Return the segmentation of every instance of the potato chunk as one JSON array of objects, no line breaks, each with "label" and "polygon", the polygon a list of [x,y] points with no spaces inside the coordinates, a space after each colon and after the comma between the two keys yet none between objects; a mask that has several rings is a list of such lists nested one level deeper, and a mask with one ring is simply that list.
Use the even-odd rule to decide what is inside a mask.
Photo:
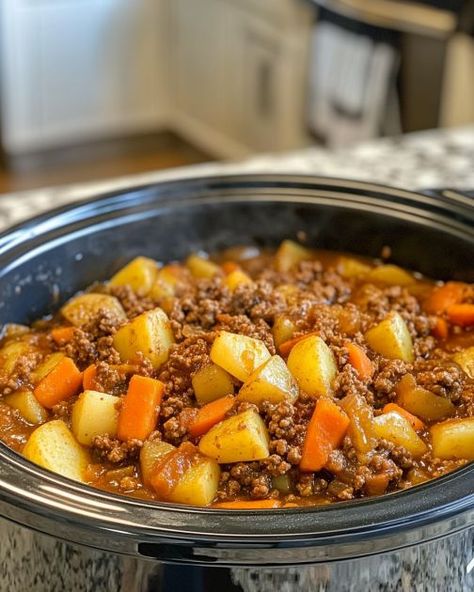
[{"label": "potato chunk", "polygon": [[150,258],[142,257],[137,257],[131,261],[117,272],[110,280],[110,285],[115,286],[122,286],[127,285],[131,287],[135,293],[141,296],[146,296],[150,291],[157,277],[158,269],[156,262]]},{"label": "potato chunk", "polygon": [[37,400],[32,391],[26,390],[20,390],[5,397],[5,402],[13,408],[18,410],[24,419],[31,424],[40,424],[45,422],[48,418],[48,414],[45,408]]},{"label": "potato chunk", "polygon": [[336,268],[341,275],[346,278],[354,278],[363,277],[367,275],[372,269],[369,265],[356,258],[343,256],[338,259]]},{"label": "potato chunk", "polygon": [[222,272],[221,271],[220,267],[215,263],[207,259],[196,254],[191,254],[186,261],[186,266],[190,271],[193,276],[197,278],[205,278],[209,279],[213,277],[217,274]]},{"label": "potato chunk", "polygon": [[352,393],[341,399],[341,406],[350,419],[348,434],[362,462],[367,454],[375,448],[376,443],[373,432],[373,412],[372,408],[361,394],[356,393]]},{"label": "potato chunk", "polygon": [[65,304],[61,309],[61,313],[66,320],[76,327],[83,327],[95,319],[100,312],[106,310],[115,316],[119,320],[124,322],[127,318],[125,312],[117,298],[106,294],[89,293],[74,297]]},{"label": "potato chunk", "polygon": [[74,480],[83,481],[85,471],[90,460],[88,453],[76,440],[66,425],[62,420],[52,420],[40,426],[32,433],[23,450],[23,455],[29,460],[49,470]]},{"label": "potato chunk", "polygon": [[0,349],[0,365],[1,373],[9,377],[13,372],[20,358],[31,353],[36,349],[27,342],[25,341],[15,341],[6,344],[5,346]]},{"label": "potato chunk", "polygon": [[445,397],[439,396],[417,385],[412,375],[408,374],[401,379],[396,388],[397,396],[396,402],[407,411],[412,414],[426,421],[434,421],[446,418],[455,413],[455,407],[451,401]]},{"label": "potato chunk", "polygon": [[287,272],[302,261],[312,259],[313,255],[311,251],[295,242],[290,240],[284,240],[280,245],[275,255],[275,265],[278,272]]},{"label": "potato chunk", "polygon": [[269,352],[264,343],[260,340],[238,334],[234,334],[226,331],[220,331],[215,339],[210,352],[210,357],[212,361],[238,379],[243,382],[262,364],[271,357]]},{"label": "potato chunk", "polygon": [[238,286],[248,284],[252,284],[253,281],[246,273],[239,269],[237,269],[228,274],[224,279],[224,283],[232,293]]},{"label": "potato chunk", "polygon": [[333,353],[323,340],[318,336],[313,335],[298,342],[292,349],[288,358],[288,368],[301,389],[313,397],[317,397],[321,395],[330,395],[332,388],[332,383],[337,373],[337,367]]},{"label": "potato chunk", "polygon": [[275,320],[272,330],[274,341],[277,348],[283,343],[291,339],[292,338],[296,328],[294,322],[288,317],[284,315],[279,315]]},{"label": "potato chunk", "polygon": [[140,468],[143,481],[148,487],[151,483],[151,479],[153,475],[155,466],[159,460],[160,460],[167,454],[176,449],[174,446],[160,440],[146,440],[140,451]]},{"label": "potato chunk", "polygon": [[31,375],[31,377],[33,384],[37,384],[51,372],[64,357],[65,359],[65,354],[60,352],[56,352],[47,356],[37,367]]},{"label": "potato chunk", "polygon": [[415,282],[415,278],[401,267],[391,264],[386,264],[374,268],[366,275],[365,280],[390,285],[395,285],[406,286]]},{"label": "potato chunk", "polygon": [[431,429],[433,456],[442,459],[459,459],[474,460],[474,417],[448,420],[432,426]]},{"label": "potato chunk", "polygon": [[453,359],[471,379],[474,379],[474,345],[462,351],[456,353],[453,357]]},{"label": "potato chunk", "polygon": [[251,409],[224,420],[209,430],[200,440],[199,447],[201,453],[222,463],[230,463],[244,461],[255,461],[269,457],[269,436],[265,425],[259,414]]},{"label": "potato chunk", "polygon": [[169,320],[165,312],[161,308],[156,308],[140,315],[119,329],[116,333],[113,339],[114,346],[120,354],[121,359],[125,362],[135,360],[139,351],[150,361],[155,369],[158,369],[168,358],[169,349],[174,342],[174,337],[171,328]]},{"label": "potato chunk", "polygon": [[423,441],[416,433],[409,421],[396,412],[391,411],[374,418],[373,423],[373,431],[375,436],[389,441],[396,445],[405,448],[413,457],[418,458],[422,456],[427,450],[427,446]]},{"label": "potato chunk", "polygon": [[237,399],[244,400],[259,405],[264,401],[269,401],[273,403],[277,403],[287,400],[291,402],[295,401],[299,393],[297,385],[293,377],[287,367],[283,359],[279,355],[273,356],[261,366],[255,370],[243,385],[240,390]]},{"label": "potato chunk", "polygon": [[88,446],[92,446],[95,436],[107,434],[113,438],[117,433],[118,413],[117,405],[120,399],[109,394],[91,390],[87,390],[80,394],[77,400],[74,404],[72,412],[72,431],[79,443]]},{"label": "potato chunk", "polygon": [[215,364],[211,363],[197,371],[192,378],[192,383],[196,399],[200,405],[204,405],[229,394],[233,394],[234,390],[234,384],[230,375],[223,369]]},{"label": "potato chunk", "polygon": [[203,457],[198,463],[194,464],[187,470],[169,495],[169,500],[174,503],[189,504],[205,507],[209,505],[215,498],[217,491],[221,472],[218,464],[214,459]]},{"label": "potato chunk", "polygon": [[413,362],[414,358],[413,345],[411,337],[405,322],[397,312],[392,312],[380,323],[365,333],[365,338],[369,346],[376,352],[389,359],[400,359],[406,362]]}]

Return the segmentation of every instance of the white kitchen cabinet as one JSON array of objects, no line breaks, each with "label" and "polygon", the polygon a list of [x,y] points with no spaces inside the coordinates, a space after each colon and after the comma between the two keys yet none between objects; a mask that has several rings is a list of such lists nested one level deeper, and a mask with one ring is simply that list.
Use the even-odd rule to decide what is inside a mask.
[{"label": "white kitchen cabinet", "polygon": [[174,44],[171,86],[175,97],[173,119],[178,129],[196,143],[224,157],[242,156],[258,150],[280,150],[303,146],[307,140],[304,118],[307,58],[313,13],[300,0],[213,0],[173,0],[170,5],[170,19]]},{"label": "white kitchen cabinet", "polygon": [[168,94],[162,82],[166,75],[166,24],[161,0],[3,0],[1,4],[2,138],[5,151],[12,153],[159,127],[168,111]]}]

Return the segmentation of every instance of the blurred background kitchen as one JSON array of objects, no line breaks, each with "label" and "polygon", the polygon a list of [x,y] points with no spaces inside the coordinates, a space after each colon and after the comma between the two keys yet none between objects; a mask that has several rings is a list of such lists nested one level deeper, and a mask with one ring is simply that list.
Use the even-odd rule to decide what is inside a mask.
[{"label": "blurred background kitchen", "polygon": [[317,144],[335,149],[376,137],[432,128],[465,125],[474,121],[474,0],[153,0],[0,0],[0,192],[97,179],[214,160],[237,159],[262,152],[287,151]]}]

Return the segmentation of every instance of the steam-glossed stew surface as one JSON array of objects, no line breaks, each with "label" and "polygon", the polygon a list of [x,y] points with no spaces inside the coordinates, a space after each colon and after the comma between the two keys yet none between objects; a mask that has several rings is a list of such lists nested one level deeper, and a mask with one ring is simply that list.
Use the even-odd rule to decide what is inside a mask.
[{"label": "steam-glossed stew surface", "polygon": [[4,329],[0,352],[0,439],[30,460],[60,474],[104,490],[138,498],[231,509],[288,507],[325,504],[402,490],[442,475],[474,459],[474,286],[457,282],[437,283],[384,261],[370,261],[339,253],[312,250],[286,240],[274,254],[247,247],[232,248],[211,258],[193,253],[185,262],[161,264],[144,257],[136,258],[106,283],[98,283],[67,302],[53,318],[39,320],[30,327],[8,324]]}]

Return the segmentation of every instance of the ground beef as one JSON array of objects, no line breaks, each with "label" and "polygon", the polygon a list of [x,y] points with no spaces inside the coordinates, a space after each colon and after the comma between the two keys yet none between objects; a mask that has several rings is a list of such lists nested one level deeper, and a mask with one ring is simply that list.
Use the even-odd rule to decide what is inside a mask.
[{"label": "ground beef", "polygon": [[417,384],[422,387],[438,395],[449,398],[454,402],[458,401],[462,395],[465,384],[465,375],[458,365],[448,360],[434,360],[417,360],[413,369]]},{"label": "ground beef", "polygon": [[257,320],[255,323],[246,316],[242,315],[219,314],[217,318],[218,324],[216,327],[217,330],[225,330],[233,333],[237,333],[263,341],[272,355],[276,354],[276,348],[270,326],[262,319]]},{"label": "ground beef", "polygon": [[41,361],[43,357],[41,354],[33,352],[27,355],[23,355],[18,358],[13,371],[10,375],[4,376],[0,373],[0,395],[7,395],[21,388],[21,387],[30,385],[32,381],[31,375],[33,371]]},{"label": "ground beef", "polygon": [[109,294],[117,298],[121,304],[129,320],[132,319],[141,314],[156,307],[156,305],[151,299],[138,296],[130,286],[108,286],[106,290]]},{"label": "ground beef", "polygon": [[401,360],[390,360],[377,356],[377,370],[372,384],[374,390],[377,403],[381,406],[390,400],[395,399],[395,388],[401,378],[411,370],[411,365]]},{"label": "ground beef", "polygon": [[94,439],[92,449],[99,459],[107,460],[109,462],[115,464],[132,462],[136,459],[143,444],[141,440],[134,439],[124,442],[112,437],[105,435],[96,436]]}]

